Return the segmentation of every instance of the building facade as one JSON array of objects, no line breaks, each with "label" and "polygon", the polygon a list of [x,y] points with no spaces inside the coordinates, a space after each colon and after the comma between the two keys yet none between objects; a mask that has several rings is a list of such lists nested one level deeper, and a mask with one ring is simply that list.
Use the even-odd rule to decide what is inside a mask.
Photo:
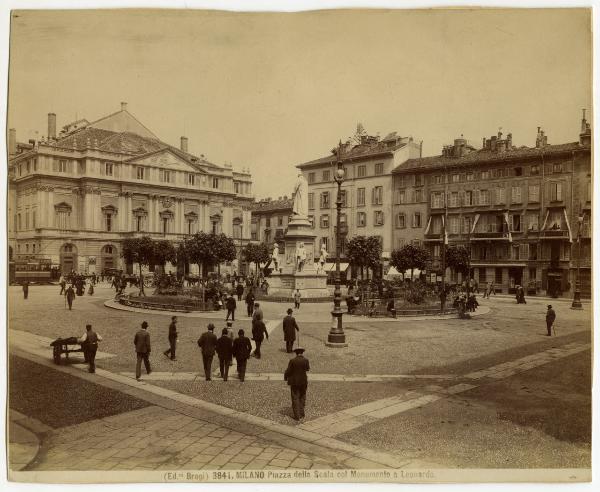
[{"label": "building facade", "polygon": [[274,200],[269,198],[257,201],[253,204],[251,212],[252,217],[251,222],[251,239],[254,241],[265,243],[271,252],[275,241],[281,245],[289,221],[292,214],[293,200],[285,196]]},{"label": "building facade", "polygon": [[20,145],[12,128],[9,132],[9,251],[13,258],[47,259],[62,272],[100,272],[107,268],[126,268],[120,257],[122,238],[146,235],[150,237],[178,241],[198,231],[224,233],[242,242],[250,238],[252,179],[248,170],[236,171],[230,166],[219,166],[188,152],[188,139],[181,136],[180,147],[174,147],[160,140],[128,111],[126,103],[121,103],[121,110],[93,122],[81,120],[65,125],[60,133],[56,135],[56,114],[48,114],[48,137]]},{"label": "building facade", "polygon": [[[392,170],[405,160],[420,157],[422,145],[413,141],[412,137],[401,137],[394,132],[382,139],[378,137],[363,135],[358,144],[350,141],[343,145],[341,157],[345,172],[345,177],[342,186],[342,208],[341,223],[346,225],[341,230],[343,240],[341,244],[341,257],[345,256],[344,246],[346,241],[356,235],[375,236],[380,238],[384,258],[388,258],[393,248],[392,229],[389,225],[392,219]],[[320,249],[321,245],[325,244],[331,256],[335,255],[337,183],[333,180],[338,158],[335,154],[297,165],[308,182],[308,203],[310,218],[313,224],[314,231],[317,235],[316,248]]]},{"label": "building facade", "polygon": [[[571,295],[575,287],[578,263],[580,267],[582,295],[591,295],[591,129],[583,116],[579,142],[556,145],[548,144],[546,134],[538,128],[535,147],[513,147],[511,133],[504,138],[501,133],[483,141],[482,149],[476,149],[462,138],[456,139],[453,146],[444,146],[442,155],[408,160],[396,167],[393,173],[394,201],[394,244],[397,249],[407,243],[422,244],[429,249],[432,259],[431,270],[441,272],[443,244],[467,246],[471,253],[471,275],[480,285],[493,281],[499,291],[512,294],[516,285],[524,286],[530,294]],[[462,282],[461,276],[447,273],[447,279],[452,282]]]}]

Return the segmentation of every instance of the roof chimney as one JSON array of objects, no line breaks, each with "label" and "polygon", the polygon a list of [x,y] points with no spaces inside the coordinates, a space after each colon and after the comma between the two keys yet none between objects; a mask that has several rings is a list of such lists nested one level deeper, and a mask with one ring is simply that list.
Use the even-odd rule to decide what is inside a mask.
[{"label": "roof chimney", "polygon": [[56,138],[56,114],[54,113],[48,113],[48,140],[55,140]]},{"label": "roof chimney", "polygon": [[121,102],[121,111],[127,111],[127,102]]},{"label": "roof chimney", "polygon": [[582,113],[581,128],[581,133],[584,133],[586,130],[586,126],[587,122],[586,121],[586,117],[585,112],[586,114],[586,109],[582,109]]},{"label": "roof chimney", "polygon": [[8,145],[9,157],[15,155],[17,150],[16,131],[16,129],[12,128],[10,130],[9,128]]},{"label": "roof chimney", "polygon": [[180,139],[180,150],[187,153],[188,151],[188,138],[184,136],[181,136]]}]

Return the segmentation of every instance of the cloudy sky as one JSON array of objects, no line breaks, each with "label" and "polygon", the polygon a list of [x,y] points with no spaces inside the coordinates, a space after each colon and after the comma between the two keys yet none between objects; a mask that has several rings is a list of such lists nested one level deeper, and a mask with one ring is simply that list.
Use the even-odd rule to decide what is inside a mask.
[{"label": "cloudy sky", "polygon": [[351,135],[360,121],[369,133],[384,135],[391,131],[423,141],[424,155],[438,154],[443,146],[462,134],[479,147],[483,136],[512,131],[515,145],[534,145],[537,125],[545,128],[551,144],[577,140],[582,108],[591,108],[591,17],[587,10],[550,10],[496,10],[346,11],[291,14],[260,14],[189,11],[111,11],[15,12],[11,26],[9,126],[16,128],[19,141],[46,134],[46,113],[55,111],[60,126],[82,116],[91,121],[119,109],[121,101],[128,101],[128,110],[165,141],[177,146],[181,135],[188,135],[190,152],[205,154],[213,162],[252,169],[256,197],[290,195],[298,163],[327,155],[339,140]]}]

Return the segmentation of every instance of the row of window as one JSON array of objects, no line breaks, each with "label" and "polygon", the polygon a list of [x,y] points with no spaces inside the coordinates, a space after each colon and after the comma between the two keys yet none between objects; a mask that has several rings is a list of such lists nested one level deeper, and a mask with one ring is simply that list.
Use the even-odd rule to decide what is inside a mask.
[{"label": "row of window", "polygon": [[[25,173],[29,173],[33,168],[33,172],[37,171],[37,157],[22,163],[18,167],[18,173],[20,177]],[[159,172],[159,181],[166,183],[175,183],[175,172],[161,169]],[[60,173],[70,173],[71,169],[69,161],[61,159],[56,164],[54,170]],[[135,166],[135,178],[139,180],[145,180],[149,178],[149,169],[142,166]],[[105,162],[101,169],[101,174],[107,176],[115,176],[115,163]],[[195,186],[197,182],[197,176],[192,173],[187,173],[187,184]],[[212,177],[212,189],[219,189],[219,177]],[[234,181],[234,189],[235,193],[240,193],[240,183]]]},{"label": "row of window", "polygon": [[[371,205],[383,205],[383,186],[376,186],[371,189]],[[319,201],[320,209],[330,209],[332,204],[331,197],[331,193],[328,191],[324,191],[319,194]],[[357,206],[366,206],[366,188],[357,188]],[[341,196],[342,207],[348,207],[348,202],[349,190],[341,190]],[[308,206],[311,210],[315,209],[314,193],[308,193]]]},{"label": "row of window", "polygon": [[[507,204],[506,189],[499,187],[494,190],[471,190],[460,192],[449,192],[447,195],[447,203],[448,207],[452,207],[482,205],[491,205],[492,192],[495,205]],[[550,198],[551,201],[563,201],[563,188],[562,183],[558,182],[549,182]],[[528,185],[528,203],[536,203],[540,201],[540,185]],[[445,204],[444,201],[444,192],[433,192],[431,195],[431,208],[443,208]],[[522,186],[513,186],[511,189],[510,203],[517,204],[523,203]],[[397,196],[398,200],[402,199],[402,196]],[[402,200],[396,203],[405,203]]]},{"label": "row of window", "polygon": [[[354,177],[360,178],[367,177],[367,164],[356,165],[356,176]],[[384,171],[384,163],[375,163],[373,166],[373,176],[383,175]],[[321,171],[321,182],[328,182],[332,181],[332,174],[330,168],[325,170]],[[312,184],[316,183],[317,176],[317,172],[308,172],[308,183]]]},{"label": "row of window", "polygon": [[[541,166],[537,164],[529,166],[504,167],[491,170],[473,171],[464,173],[436,174],[430,176],[429,179],[430,184],[454,183],[465,182],[479,180],[496,179],[508,177],[518,177],[524,176],[527,169],[530,176],[538,176],[541,172]],[[399,187],[410,186],[421,186],[425,184],[425,176],[419,174],[415,175],[399,175],[395,177]],[[557,162],[547,167],[547,172],[557,173],[561,173],[565,170],[562,162]]]}]

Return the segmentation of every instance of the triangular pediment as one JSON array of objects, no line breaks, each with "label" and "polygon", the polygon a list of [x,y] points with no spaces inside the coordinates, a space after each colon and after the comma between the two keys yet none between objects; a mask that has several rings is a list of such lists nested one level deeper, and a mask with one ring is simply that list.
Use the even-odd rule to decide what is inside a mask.
[{"label": "triangular pediment", "polygon": [[93,122],[88,125],[90,127],[106,130],[119,133],[128,132],[136,134],[146,138],[157,139],[159,138],[153,133],[138,120],[126,110],[122,110],[115,113],[111,114]]},{"label": "triangular pediment", "polygon": [[167,170],[175,170],[208,174],[198,167],[193,166],[185,160],[169,149],[168,148],[146,154],[129,159],[128,162],[135,164],[152,166]]}]

